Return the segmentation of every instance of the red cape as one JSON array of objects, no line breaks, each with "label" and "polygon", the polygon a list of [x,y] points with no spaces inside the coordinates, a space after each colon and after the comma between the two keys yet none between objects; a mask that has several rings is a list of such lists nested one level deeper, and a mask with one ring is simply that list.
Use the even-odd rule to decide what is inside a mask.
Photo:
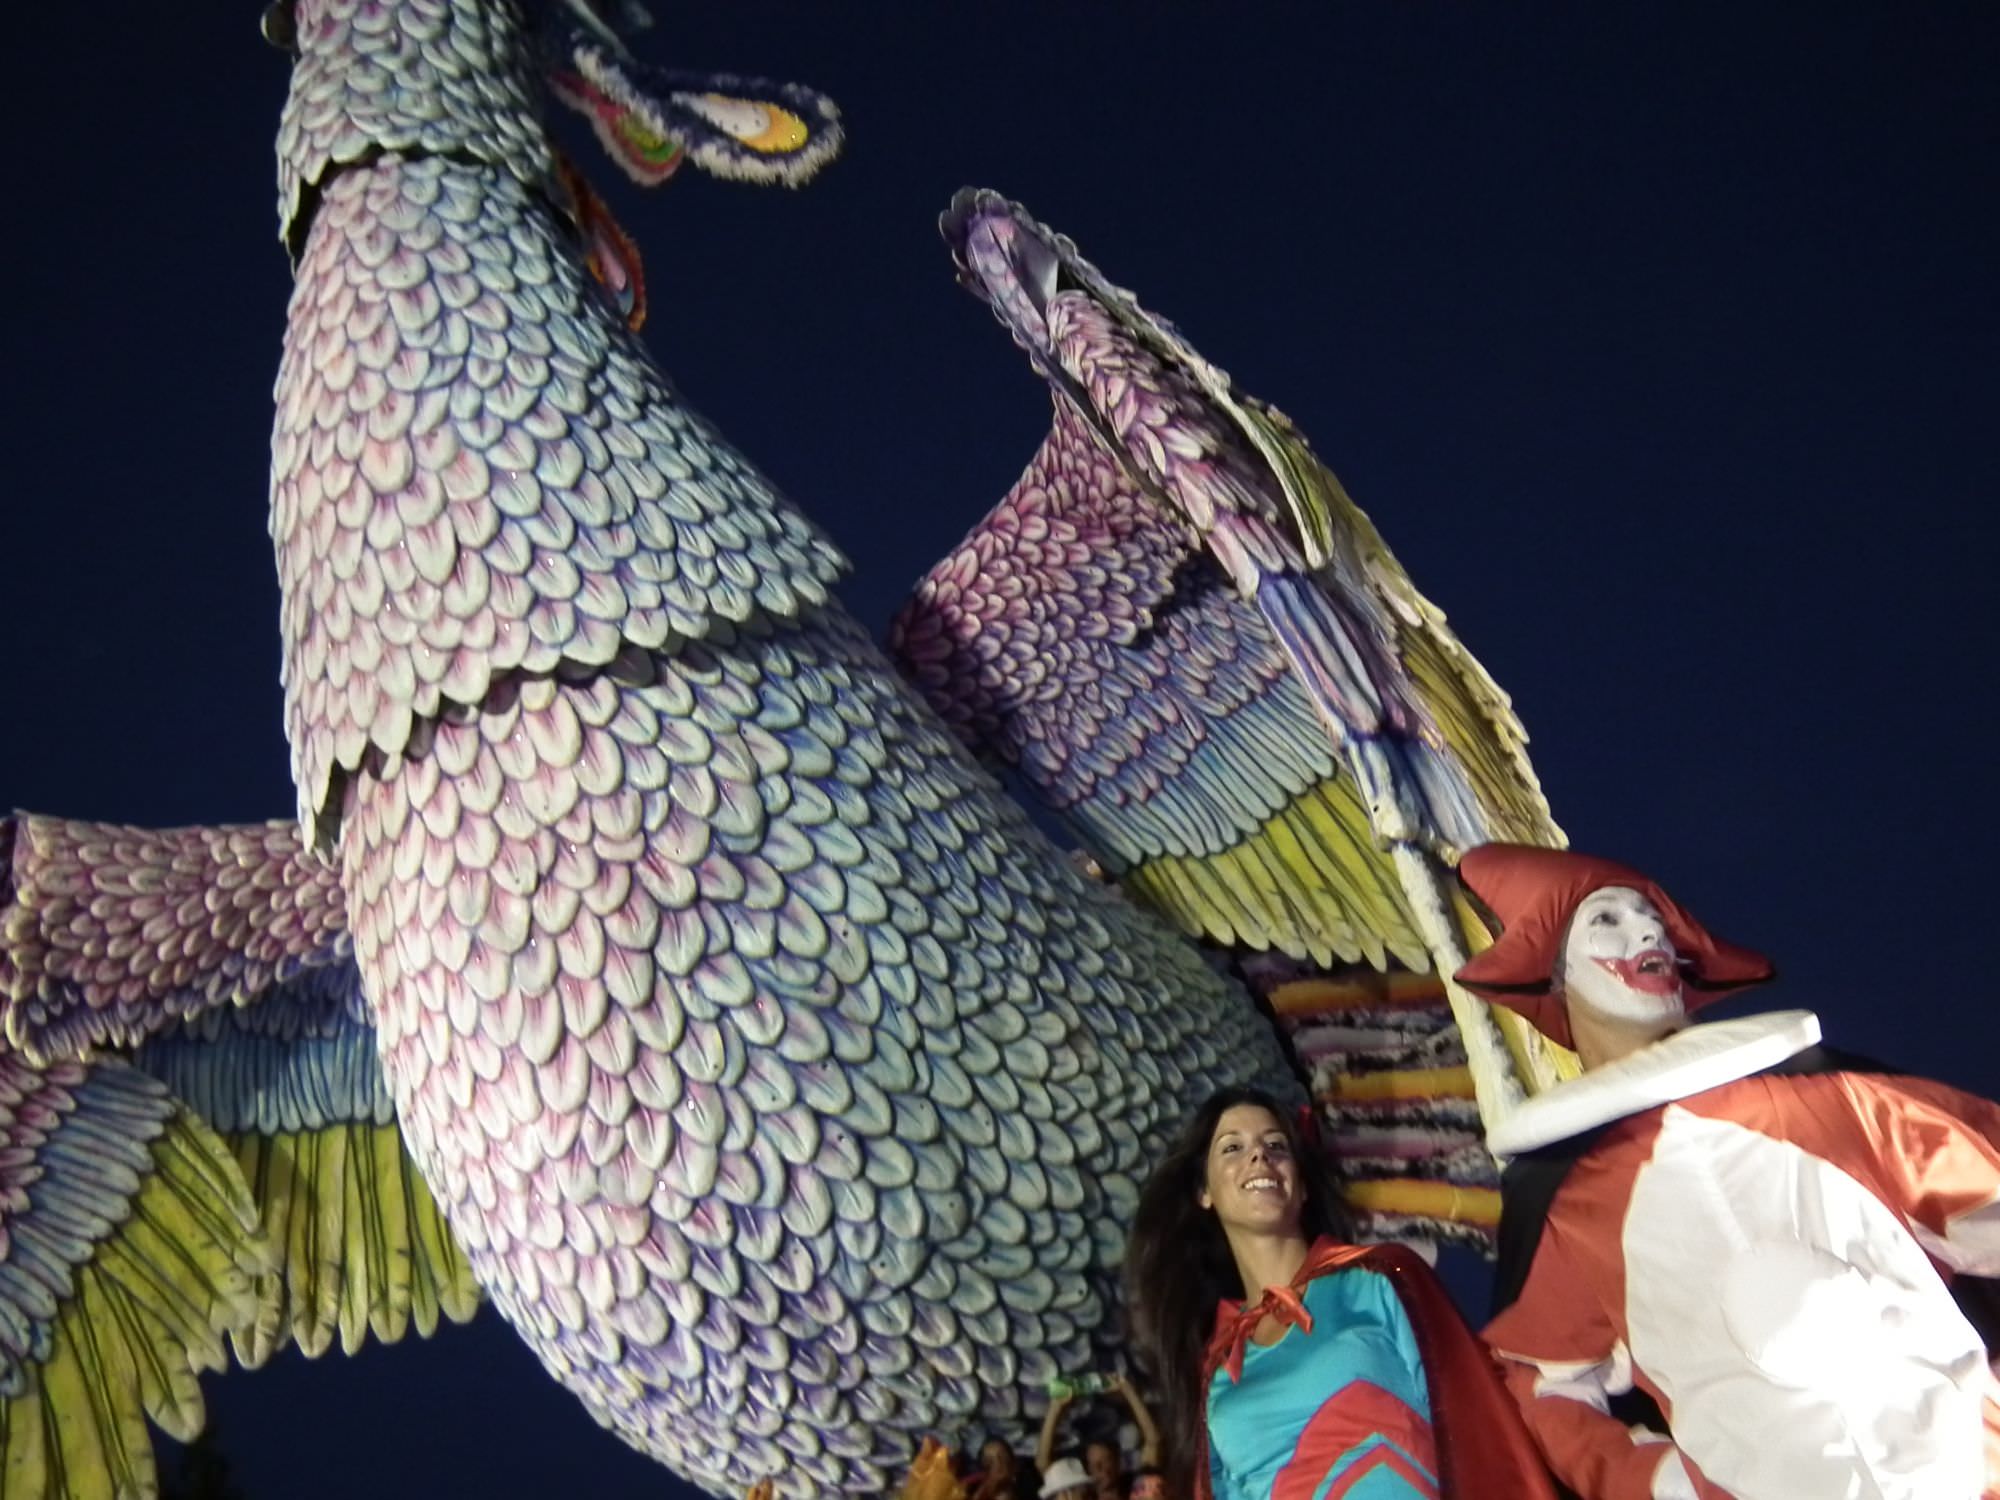
[{"label": "red cape", "polygon": [[[1386,1275],[1410,1320],[1426,1372],[1443,1500],[1556,1500],[1556,1490],[1486,1350],[1473,1336],[1429,1266],[1409,1248],[1394,1244],[1355,1246],[1324,1238],[1314,1243],[1292,1284],[1298,1290],[1315,1278],[1354,1266]],[[1225,1303],[1218,1313],[1217,1328],[1204,1357],[1200,1386],[1204,1394],[1229,1353],[1233,1305]],[[1205,1418],[1193,1478],[1195,1500],[1213,1500]]]}]

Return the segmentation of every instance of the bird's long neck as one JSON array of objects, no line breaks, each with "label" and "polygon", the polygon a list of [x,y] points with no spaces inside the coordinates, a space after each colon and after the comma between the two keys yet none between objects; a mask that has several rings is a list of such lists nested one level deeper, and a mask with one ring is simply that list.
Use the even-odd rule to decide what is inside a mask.
[{"label": "bird's long neck", "polygon": [[280,232],[298,252],[313,194],[333,173],[386,153],[444,155],[504,168],[529,183],[548,183],[555,167],[540,110],[540,89],[528,39],[529,22],[513,0],[297,0],[295,31],[299,50],[278,137]]}]

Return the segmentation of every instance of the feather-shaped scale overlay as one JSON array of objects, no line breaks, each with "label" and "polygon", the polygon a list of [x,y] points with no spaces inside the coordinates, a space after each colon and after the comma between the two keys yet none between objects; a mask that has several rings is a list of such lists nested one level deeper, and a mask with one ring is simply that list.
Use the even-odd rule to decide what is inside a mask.
[{"label": "feather-shaped scale overlay", "polygon": [[908,677],[970,746],[1020,769],[1114,875],[1189,932],[1222,943],[1318,960],[1427,962],[1388,862],[1376,848],[1302,688],[1257,610],[1237,597],[1190,527],[1149,495],[1067,398],[1057,400],[1051,434],[1016,487],[953,553],[926,576],[891,628],[890,648]]},{"label": "feather-shaped scale overlay", "polygon": [[844,563],[808,522],[677,402],[630,332],[607,311],[566,223],[508,173],[430,157],[341,174],[326,191],[301,263],[279,376],[271,521],[283,595],[287,724],[303,822],[327,843],[339,813],[328,792],[369,751],[399,755],[417,720],[478,701],[508,672],[546,673],[564,661],[603,666],[626,644],[665,648],[760,612],[783,618],[822,600]]},{"label": "feather-shaped scale overlay", "polygon": [[[944,220],[960,276],[994,311],[1056,393],[1052,435],[1018,486],[916,590],[891,638],[901,665],[979,751],[1017,766],[1129,887],[1189,931],[1220,941],[1299,957],[1431,963],[1382,840],[1410,837],[1446,853],[1491,836],[1558,842],[1509,702],[1410,584],[1374,530],[1282,416],[1235,391],[1231,379],[1055,235],[995,194],[964,192]],[[1174,558],[1171,593],[1158,573],[1131,569],[1131,557]],[[1067,552],[1042,543],[1040,528],[1066,520],[1075,530]],[[1126,763],[1114,797],[1094,771],[1109,760]],[[1225,671],[1255,692],[1214,692]],[[1213,772],[1187,750],[1207,746]]]},{"label": "feather-shaped scale overlay", "polygon": [[1110,1357],[1122,1236],[1141,1179],[1194,1095],[1251,1076],[1285,1087],[1279,1048],[1246,996],[1168,929],[1075,872],[958,749],[829,594],[841,561],[792,507],[685,407],[589,280],[582,246],[515,174],[463,159],[382,154],[324,182],[298,269],[274,437],[273,529],[281,565],[288,721],[304,820],[337,857],[387,1085],[412,1153],[483,1286],[547,1368],[622,1438],[718,1493],[774,1478],[780,1496],[883,1493],[922,1435],[997,1429],[1024,1440],[1053,1375]]},{"label": "feather-shaped scale overlay", "polygon": [[296,0],[293,12],[295,62],[278,138],[278,209],[280,234],[297,258],[311,214],[312,199],[342,169],[390,152],[478,161],[539,190],[554,186],[554,153],[538,114],[542,88],[530,43],[530,23],[519,4],[457,1],[389,6],[362,0]]},{"label": "feather-shaped scale overlay", "polygon": [[256,1368],[289,1340],[313,1358],[335,1345],[352,1354],[367,1337],[394,1343],[412,1329],[427,1338],[443,1319],[463,1323],[476,1312],[480,1296],[468,1264],[402,1145],[355,968],[347,963],[307,971],[263,994],[252,1007],[205,1013],[153,1037],[135,1055],[135,1065],[159,1078],[221,1134],[242,1172],[276,1263],[258,1285],[260,1314],[254,1326],[232,1336],[238,1362]]},{"label": "feather-shaped scale overlay", "polygon": [[201,1429],[203,1413],[197,1375],[225,1364],[224,1337],[248,1331],[257,1319],[256,1283],[270,1267],[240,1175],[219,1141],[151,1079],[115,1060],[35,1069],[16,1057],[0,1055],[0,1261],[0,1494],[45,1500],[154,1495],[157,1487],[146,1418],[185,1441]]},{"label": "feather-shaped scale overlay", "polygon": [[[781,1493],[879,1492],[923,1433],[997,1427],[1023,1438],[1048,1377],[1110,1355],[1121,1232],[1144,1174],[1191,1099],[1225,1078],[1282,1078],[1275,1042],[1248,1002],[1169,932],[1070,869],[954,750],[851,621],[829,612],[792,626],[756,621],[670,657],[631,651],[604,674],[567,669],[423,730],[396,768],[354,781],[343,844],[359,957],[375,994],[388,1073],[413,1143],[494,1301],[592,1411],[681,1472],[718,1491],[776,1474]],[[469,762],[462,780],[495,782],[494,798],[439,824],[440,762]],[[424,918],[445,891],[478,925]],[[573,789],[582,767],[606,792]]]},{"label": "feather-shaped scale overlay", "polygon": [[332,965],[352,973],[337,872],[302,853],[296,826],[285,822],[160,831],[23,814],[0,820],[0,1009],[8,1043],[33,1058],[73,1057],[99,1046],[130,1046],[177,1020],[243,1002],[271,986]]}]

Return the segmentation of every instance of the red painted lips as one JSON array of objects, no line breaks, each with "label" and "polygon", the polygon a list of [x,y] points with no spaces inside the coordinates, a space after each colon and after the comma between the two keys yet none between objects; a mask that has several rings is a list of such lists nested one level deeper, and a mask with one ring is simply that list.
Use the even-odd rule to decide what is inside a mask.
[{"label": "red painted lips", "polygon": [[1594,960],[1635,992],[1658,997],[1666,997],[1679,993],[1682,987],[1682,978],[1672,955],[1665,950],[1655,948],[1627,958],[1598,958]]}]

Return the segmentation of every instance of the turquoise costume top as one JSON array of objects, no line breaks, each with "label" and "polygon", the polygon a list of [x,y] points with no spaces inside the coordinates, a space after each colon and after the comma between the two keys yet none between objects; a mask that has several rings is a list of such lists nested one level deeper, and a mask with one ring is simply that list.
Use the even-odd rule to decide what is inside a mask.
[{"label": "turquoise costume top", "polygon": [[1208,1394],[1209,1463],[1215,1500],[1436,1500],[1439,1491],[1428,1387],[1409,1316],[1387,1276],[1351,1267],[1316,1277],[1306,1286],[1302,1301],[1311,1326],[1287,1326],[1275,1344],[1244,1346],[1240,1380],[1221,1367],[1211,1379]]}]

